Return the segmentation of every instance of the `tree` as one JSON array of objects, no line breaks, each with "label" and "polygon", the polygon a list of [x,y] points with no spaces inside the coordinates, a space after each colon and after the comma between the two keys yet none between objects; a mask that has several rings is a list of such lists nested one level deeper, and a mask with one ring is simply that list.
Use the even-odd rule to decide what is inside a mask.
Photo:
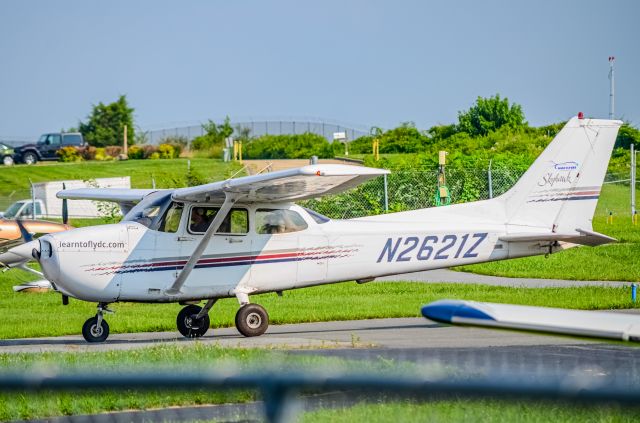
[{"label": "tree", "polygon": [[117,101],[106,105],[101,102],[92,106],[92,112],[87,118],[87,123],[79,122],[79,130],[90,145],[98,147],[103,147],[113,145],[121,145],[123,142],[123,135],[124,125],[127,125],[127,135],[128,143],[132,145],[135,141],[134,134],[134,121],[133,117],[134,109],[129,106],[125,95],[121,95]]},{"label": "tree", "polygon": [[459,131],[467,133],[472,136],[485,135],[502,127],[507,126],[516,129],[523,127],[527,125],[521,106],[514,103],[510,105],[507,98],[501,99],[498,93],[494,97],[486,98],[478,97],[475,104],[467,111],[460,111],[458,114],[459,121],[458,126]]},{"label": "tree", "polygon": [[191,145],[194,150],[206,150],[211,148],[214,146],[223,147],[225,138],[226,138],[232,135],[234,131],[231,125],[229,116],[227,116],[222,124],[217,124],[211,120],[201,126],[205,132],[204,135],[194,138]]},{"label": "tree", "polygon": [[634,144],[636,149],[640,149],[640,130],[632,126],[628,123],[624,123],[620,128],[617,137],[615,145],[617,147],[621,147],[626,149],[630,149],[630,144]]}]

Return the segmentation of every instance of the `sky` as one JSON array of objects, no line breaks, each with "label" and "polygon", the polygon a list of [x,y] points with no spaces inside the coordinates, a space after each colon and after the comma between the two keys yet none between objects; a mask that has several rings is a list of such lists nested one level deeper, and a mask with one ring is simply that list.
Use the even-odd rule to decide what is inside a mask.
[{"label": "sky", "polygon": [[615,56],[616,116],[640,126],[640,1],[490,1],[372,1],[357,0],[289,1],[54,1],[0,1],[0,138],[31,139],[41,133],[74,127],[90,113],[92,104],[113,102],[124,93],[135,110],[135,122],[142,129],[170,128],[228,116],[235,120],[303,118],[308,117],[335,120],[367,127],[374,125],[389,128],[411,120],[420,128],[457,122],[458,111],[469,109],[478,96],[488,97],[497,93],[522,106],[528,123],[537,126],[565,120],[583,110],[586,116],[607,118],[609,111],[608,56]]}]

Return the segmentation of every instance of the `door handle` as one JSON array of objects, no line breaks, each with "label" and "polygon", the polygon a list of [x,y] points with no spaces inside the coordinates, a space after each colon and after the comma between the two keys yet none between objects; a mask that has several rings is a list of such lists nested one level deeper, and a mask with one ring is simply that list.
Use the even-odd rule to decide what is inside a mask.
[{"label": "door handle", "polygon": [[233,238],[228,238],[228,242],[231,243],[241,243],[245,240],[241,239]]},{"label": "door handle", "polygon": [[184,236],[178,236],[177,239],[179,241],[192,241],[196,238]]}]

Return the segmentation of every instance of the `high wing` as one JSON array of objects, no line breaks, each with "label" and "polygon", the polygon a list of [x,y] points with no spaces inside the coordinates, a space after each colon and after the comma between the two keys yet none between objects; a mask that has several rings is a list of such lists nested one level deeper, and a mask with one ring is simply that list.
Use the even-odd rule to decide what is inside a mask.
[{"label": "high wing", "polygon": [[242,198],[243,202],[261,201],[268,202],[282,202],[303,200],[344,191],[354,187],[374,177],[390,173],[388,170],[357,166],[330,164],[324,165],[313,165],[216,182],[194,187],[176,189],[173,193],[173,200],[198,202],[207,201],[224,201],[226,194],[234,194]]},{"label": "high wing", "polygon": [[534,242],[538,241],[543,242],[550,242],[559,241],[590,246],[596,246],[618,241],[614,238],[610,237],[603,234],[577,228],[575,233],[516,233],[503,235],[498,238],[502,241],[511,242]]},{"label": "high wing", "polygon": [[132,207],[146,196],[159,190],[155,189],[137,189],[115,188],[80,188],[78,189],[69,189],[60,191],[55,195],[60,199],[83,200],[105,201],[118,203],[123,214],[126,214]]},{"label": "high wing", "polygon": [[465,325],[560,334],[592,338],[610,339],[640,342],[640,316],[629,314],[595,311],[573,310],[557,308],[526,306],[455,300],[439,300],[423,306],[421,310],[424,317],[434,321],[456,325]]}]

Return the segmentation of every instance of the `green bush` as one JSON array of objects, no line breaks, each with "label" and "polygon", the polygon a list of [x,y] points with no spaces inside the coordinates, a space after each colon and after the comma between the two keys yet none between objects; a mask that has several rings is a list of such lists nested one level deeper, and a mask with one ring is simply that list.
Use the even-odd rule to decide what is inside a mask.
[{"label": "green bush", "polygon": [[285,159],[308,158],[314,155],[323,158],[330,158],[334,156],[333,147],[325,138],[319,135],[310,133],[293,135],[265,135],[251,140],[243,144],[243,158],[250,159]]},{"label": "green bush", "polygon": [[219,125],[210,120],[206,123],[202,125],[204,131],[204,135],[194,138],[191,144],[191,148],[194,150],[208,150],[214,147],[223,147],[225,139],[233,134],[233,129],[228,116],[223,123]]},{"label": "green bush", "polygon": [[174,147],[170,144],[160,144],[157,151],[159,158],[164,159],[170,159],[174,158],[175,151]]},{"label": "green bush", "polygon": [[157,152],[152,153],[149,157],[149,159],[153,160],[160,159],[160,154]]},{"label": "green bush", "polygon": [[160,140],[160,144],[168,144],[172,146],[175,150],[173,156],[174,158],[180,157],[181,153],[188,147],[189,141],[187,137],[179,135],[169,136],[164,137]]},{"label": "green bush", "polygon": [[105,148],[100,147],[95,149],[94,159],[98,161],[102,161],[106,160],[106,157],[108,157],[105,151]]},{"label": "green bush", "polygon": [[81,161],[82,158],[78,149],[72,146],[67,146],[59,149],[56,153],[58,156],[60,161],[65,162],[74,162]]},{"label": "green bush", "polygon": [[134,145],[128,148],[128,158],[136,160],[137,159],[143,159],[144,157],[144,150],[141,146],[135,145]]}]

